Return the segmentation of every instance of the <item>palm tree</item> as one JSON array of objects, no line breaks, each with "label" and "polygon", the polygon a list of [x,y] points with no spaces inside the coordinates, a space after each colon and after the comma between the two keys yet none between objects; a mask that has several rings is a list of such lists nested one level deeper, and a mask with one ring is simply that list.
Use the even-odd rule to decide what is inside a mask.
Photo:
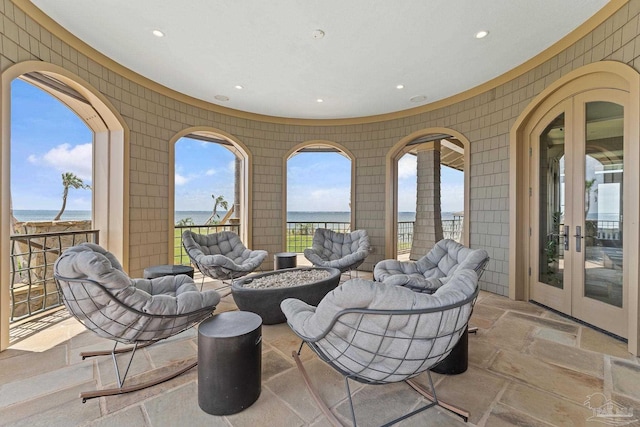
[{"label": "palm tree", "polygon": [[91,187],[83,182],[81,178],[70,172],[65,172],[67,173],[62,173],[62,183],[64,188],[63,195],[63,201],[62,206],[60,210],[54,219],[54,221],[60,220],[61,217],[66,207],[68,192],[70,187],[77,189],[91,189]]},{"label": "palm tree", "polygon": [[228,209],[228,202],[225,200],[223,195],[221,195],[217,197],[213,194],[211,195],[214,200],[214,205],[212,214],[205,223],[205,225],[214,224],[215,219],[219,217],[217,213],[217,209],[219,206],[226,210]]}]

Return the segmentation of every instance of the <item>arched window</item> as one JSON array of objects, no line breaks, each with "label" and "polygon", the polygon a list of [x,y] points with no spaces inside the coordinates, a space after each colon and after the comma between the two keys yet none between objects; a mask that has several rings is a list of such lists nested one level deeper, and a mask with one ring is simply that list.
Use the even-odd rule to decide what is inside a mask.
[{"label": "arched window", "polygon": [[[24,78],[68,106],[91,131],[93,146],[91,183],[92,187],[91,209],[92,215],[92,227],[99,231],[99,242],[119,259],[126,270],[129,262],[128,221],[129,216],[128,205],[129,150],[125,140],[128,134],[122,118],[102,94],[85,81],[62,68],[38,61],[25,61],[6,69],[2,74],[2,92],[9,96],[3,96],[0,110],[3,127],[0,166],[0,226],[4,230],[11,230],[11,176],[10,172],[12,136],[11,131],[11,86],[16,78]],[[10,296],[11,269],[9,256],[0,258],[0,351],[9,345]],[[10,254],[10,233],[0,233],[0,244],[3,254]]]},{"label": "arched window", "polygon": [[174,136],[170,158],[170,186],[173,190],[173,197],[170,197],[169,218],[169,251],[171,263],[182,264],[189,262],[181,243],[181,232],[187,228],[202,234],[208,234],[223,230],[230,230],[238,233],[246,247],[251,247],[251,201],[248,196],[250,192],[250,155],[245,146],[232,136],[216,129],[204,127],[188,128]]},{"label": "arched window", "polygon": [[388,195],[386,218],[386,257],[394,257],[418,259],[428,251],[434,243],[443,238],[450,238],[463,243],[468,241],[468,205],[468,166],[469,162],[468,141],[460,134],[452,130],[441,128],[434,128],[417,132],[399,141],[387,155],[387,176],[392,193]]},{"label": "arched window", "polygon": [[340,232],[352,232],[353,221],[352,196],[353,158],[347,151],[328,141],[311,141],[295,148],[287,157],[286,166],[286,211],[287,215],[285,245],[288,252],[300,253],[310,246],[313,235],[317,228],[327,228]]}]

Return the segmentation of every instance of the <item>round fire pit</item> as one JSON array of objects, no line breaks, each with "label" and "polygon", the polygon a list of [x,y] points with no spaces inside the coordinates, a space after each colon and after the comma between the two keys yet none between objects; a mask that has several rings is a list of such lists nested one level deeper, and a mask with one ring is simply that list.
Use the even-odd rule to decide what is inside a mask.
[{"label": "round fire pit", "polygon": [[[261,316],[265,325],[274,324],[286,322],[286,318],[280,308],[280,304],[284,299],[291,298],[299,299],[311,305],[316,306],[328,292],[335,288],[339,283],[341,274],[339,269],[334,268],[314,267],[312,268],[299,268],[280,270],[245,277],[234,281],[231,288],[233,299],[240,310],[253,312]],[[315,272],[327,271],[329,274],[319,280],[304,284],[296,283],[296,272]],[[262,281],[270,284],[253,288],[254,280],[258,286]]]}]

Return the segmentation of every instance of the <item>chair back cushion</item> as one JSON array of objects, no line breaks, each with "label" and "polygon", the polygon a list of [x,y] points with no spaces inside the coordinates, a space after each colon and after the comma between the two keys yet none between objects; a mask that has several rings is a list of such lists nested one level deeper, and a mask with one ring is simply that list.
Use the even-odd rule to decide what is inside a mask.
[{"label": "chair back cushion", "polygon": [[487,252],[483,249],[471,249],[451,239],[443,239],[436,243],[426,256],[415,262],[417,267],[423,274],[427,278],[436,278],[449,276],[459,268],[468,268],[476,270],[478,266],[488,258]]},{"label": "chair back cushion", "polygon": [[321,257],[326,260],[336,260],[360,251],[365,251],[369,252],[370,248],[370,242],[366,230],[355,230],[349,233],[341,233],[327,229],[319,228],[315,231],[312,243],[312,249]]}]

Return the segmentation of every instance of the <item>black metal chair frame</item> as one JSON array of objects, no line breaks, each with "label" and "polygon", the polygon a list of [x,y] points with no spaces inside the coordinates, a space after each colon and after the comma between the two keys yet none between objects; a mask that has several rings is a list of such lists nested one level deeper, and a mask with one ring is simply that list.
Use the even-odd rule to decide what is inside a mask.
[{"label": "black metal chair frame", "polygon": [[[83,361],[89,357],[111,355],[115,370],[117,387],[80,393],[83,404],[86,400],[99,397],[117,395],[136,391],[162,383],[181,375],[197,365],[197,361],[189,364],[173,372],[150,381],[128,387],[124,386],[132,361],[137,349],[149,346],[157,342],[180,333],[194,326],[207,318],[212,316],[215,306],[204,307],[198,310],[187,313],[172,315],[162,315],[146,313],[128,306],[119,300],[107,289],[102,284],[87,278],[69,278],[54,274],[55,282],[69,312],[89,330],[104,338],[114,340],[115,343],[112,350],[103,350],[79,353]],[[111,301],[139,318],[158,319],[176,319],[173,323],[175,330],[171,327],[166,327],[157,332],[172,331],[161,335],[158,339],[145,340],[126,339],[102,328],[88,317],[77,301],[84,299],[90,300],[98,310],[100,308],[90,296],[97,292],[107,296]],[[121,375],[116,355],[131,352],[123,375]],[[66,287],[69,293],[64,292],[63,286],[60,282],[76,283],[81,285],[85,295],[76,295],[71,286]],[[131,324],[122,323],[118,318],[110,320],[130,329]],[[132,345],[132,347],[117,349],[118,343]],[[142,328],[139,332],[148,332],[152,330]]]},{"label": "black metal chair frame", "polygon": [[[311,395],[330,422],[335,426],[341,426],[341,423],[322,400],[313,386],[299,357],[304,343],[325,362],[341,374],[345,379],[345,384],[354,427],[356,426],[356,418],[349,385],[349,379],[366,384],[377,385],[403,381],[429,401],[426,405],[386,423],[383,427],[392,425],[436,405],[440,406],[457,414],[467,421],[471,413],[463,409],[442,401],[437,398],[430,370],[447,356],[460,338],[468,326],[469,319],[480,289],[476,288],[474,294],[462,301],[445,306],[426,309],[402,310],[346,309],[336,313],[331,323],[319,336],[314,338],[303,336],[291,328],[303,341],[297,352],[293,350],[292,355]],[[470,303],[469,318],[452,332],[434,336],[420,336],[420,331],[414,330],[413,336],[403,338],[389,335],[388,327],[394,316],[420,316],[425,314],[442,313],[460,308]],[[429,352],[418,359],[406,359],[386,356],[377,352],[380,348],[374,352],[356,345],[353,340],[357,334],[367,334],[377,336],[381,343],[386,339],[417,341],[422,340],[449,339],[448,351],[437,354],[430,354],[434,350],[433,345]],[[380,370],[375,371],[388,376],[395,375],[405,376],[403,380],[386,381],[369,377],[346,368],[339,360],[349,351],[348,346],[354,346],[358,351],[371,355],[369,363],[376,358],[385,357],[399,361],[395,371],[384,372]],[[380,333],[360,329],[366,316],[388,316],[385,331]],[[329,335],[335,342],[340,341],[348,347],[340,349],[326,339],[340,356],[334,357],[317,344]],[[424,361],[416,370],[399,373],[397,369],[407,360],[414,362]],[[337,323],[342,329],[352,329],[350,343],[331,331]],[[425,371],[428,373],[429,391],[411,379]],[[350,363],[361,366],[361,372],[371,367],[362,361],[349,358]],[[357,323],[341,320],[342,317],[351,314],[360,316]],[[458,310],[457,323],[463,310]],[[435,358],[435,362],[426,361]],[[445,316],[440,316],[441,323]]]}]

